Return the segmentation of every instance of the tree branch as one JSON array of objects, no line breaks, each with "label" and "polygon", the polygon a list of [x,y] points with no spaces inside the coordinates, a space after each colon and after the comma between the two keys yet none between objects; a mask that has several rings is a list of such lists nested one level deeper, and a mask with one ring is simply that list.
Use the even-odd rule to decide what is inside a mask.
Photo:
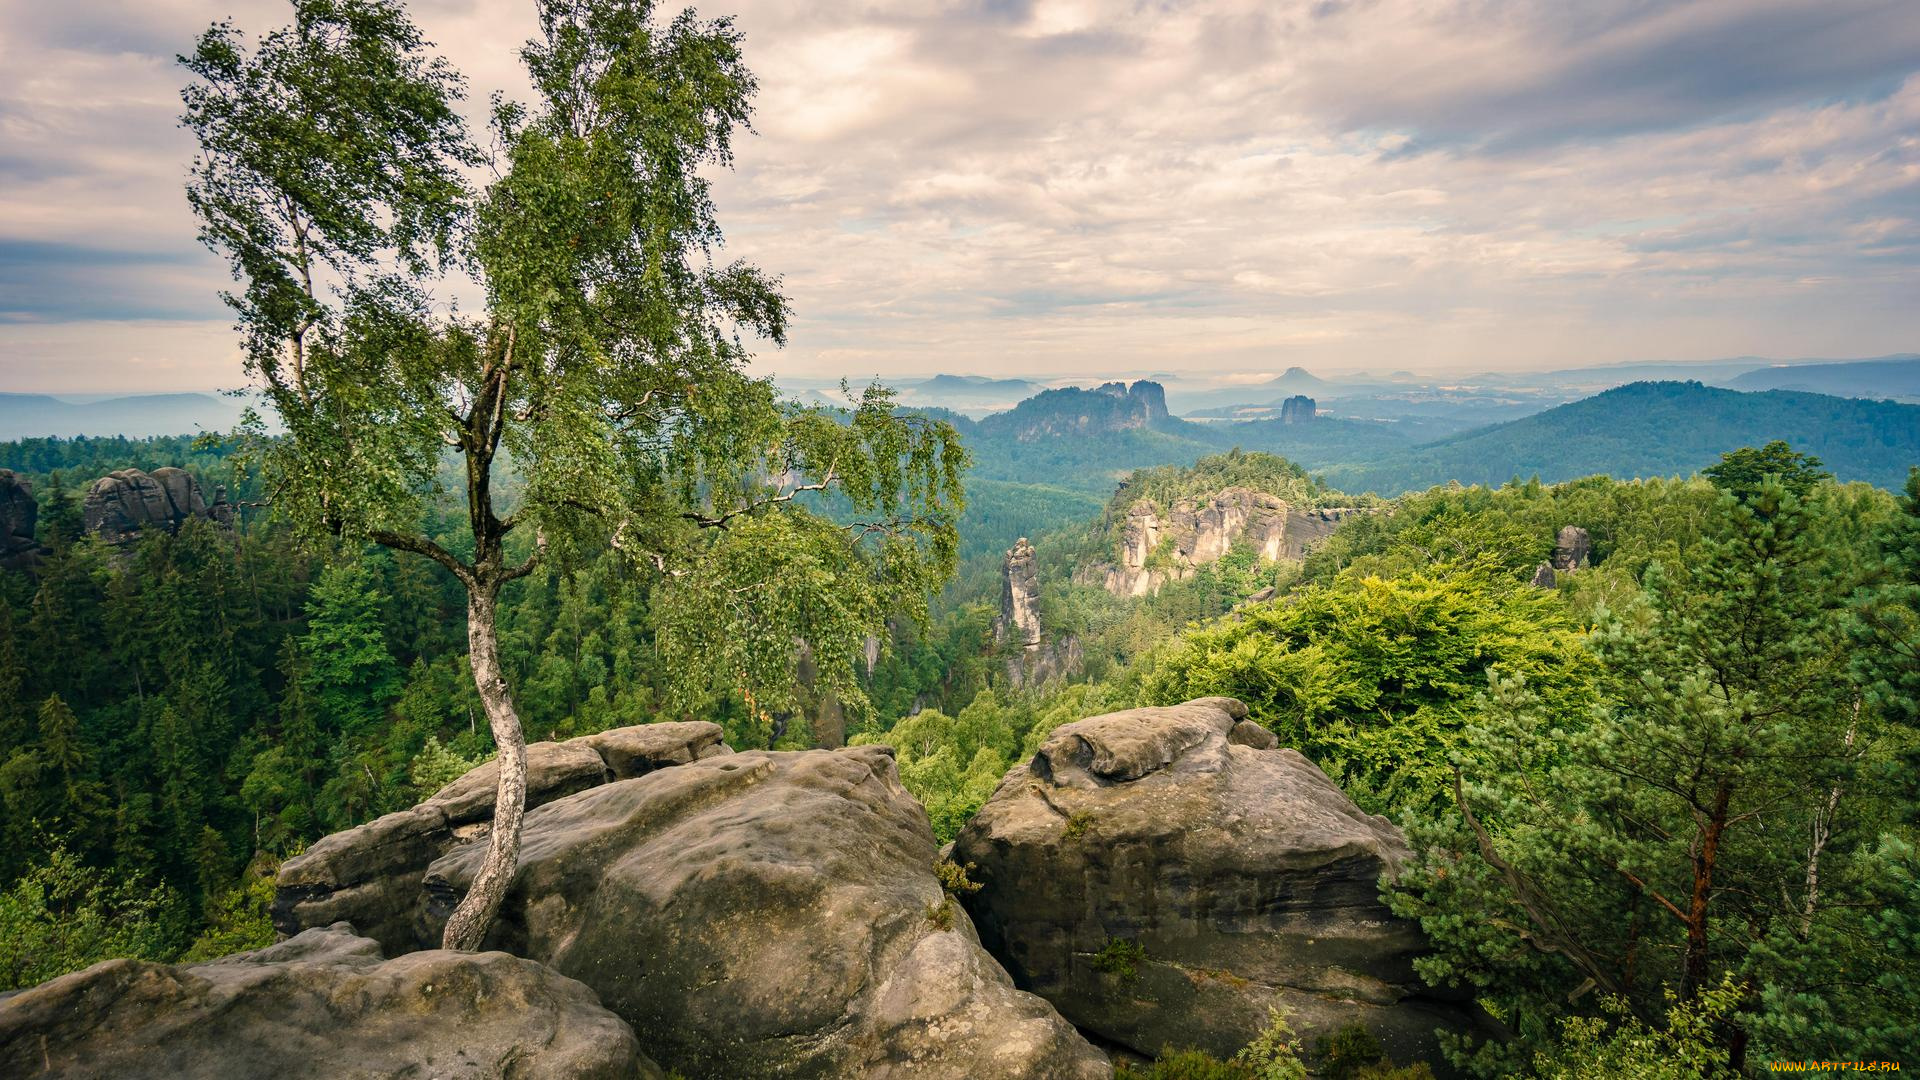
[{"label": "tree branch", "polygon": [[470,588],[474,586],[475,580],[472,569],[438,544],[422,536],[382,530],[371,530],[368,535],[374,542],[393,549],[426,556],[446,568]]},{"label": "tree branch", "polygon": [[765,499],[753,501],[717,516],[707,516],[689,512],[681,515],[684,519],[692,521],[702,528],[726,528],[729,521],[736,517],[756,512],[771,506],[791,501],[803,492],[826,490],[839,479],[831,465],[822,480],[812,484],[800,485],[783,494]]},{"label": "tree branch", "polygon": [[1608,993],[1619,994],[1618,984],[1593,955],[1576,941],[1557,917],[1553,916],[1546,898],[1515,867],[1496,852],[1490,837],[1469,807],[1464,796],[1461,770],[1455,766],[1453,787],[1456,804],[1474,834],[1481,857],[1505,879],[1522,909],[1547,941],[1528,936],[1542,950],[1563,955]]}]

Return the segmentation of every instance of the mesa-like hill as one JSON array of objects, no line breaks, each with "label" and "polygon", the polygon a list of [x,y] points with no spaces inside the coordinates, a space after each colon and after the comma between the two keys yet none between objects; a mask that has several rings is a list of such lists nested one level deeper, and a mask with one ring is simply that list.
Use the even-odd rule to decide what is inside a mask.
[{"label": "mesa-like hill", "polygon": [[139,438],[231,429],[238,422],[245,404],[241,399],[206,393],[146,394],[86,401],[72,401],[48,395],[0,393],[0,440],[49,437],[120,436]]},{"label": "mesa-like hill", "polygon": [[1779,439],[1818,457],[1842,481],[1861,480],[1892,488],[1903,485],[1909,467],[1920,462],[1920,406],[1781,390],[1751,393],[1705,386],[1696,382],[1644,382],[1624,386],[1532,416],[1387,454],[1363,463],[1325,468],[1326,480],[1344,490],[1396,494],[1457,480],[1463,484],[1499,484],[1517,476],[1557,482],[1602,472],[1620,478],[1689,474],[1712,464],[1725,451]]},{"label": "mesa-like hill", "polygon": [[1726,384],[1732,388],[1751,391],[1772,389],[1793,390],[1859,398],[1920,400],[1920,354],[1903,354],[1866,360],[1767,366],[1739,375]]}]

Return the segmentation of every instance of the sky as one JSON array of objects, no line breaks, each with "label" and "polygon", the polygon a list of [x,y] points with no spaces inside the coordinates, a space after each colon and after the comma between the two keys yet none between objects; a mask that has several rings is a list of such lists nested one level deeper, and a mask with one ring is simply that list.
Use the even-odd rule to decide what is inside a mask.
[{"label": "sky", "polygon": [[[1077,378],[1174,371],[1238,381],[1281,370],[1471,372],[1641,360],[1874,355],[1920,350],[1920,11],[1913,0],[1115,0],[929,2],[714,0],[701,14],[734,16],[763,91],[734,170],[714,177],[729,252],[781,277],[796,314],[785,350],[764,349],[757,366],[786,377],[907,376],[944,372]],[[215,18],[256,33],[285,21],[285,3],[255,0],[0,0],[0,391],[100,393],[196,390],[240,385],[239,351],[219,296],[226,266],[200,247],[181,189],[194,146],[176,122],[184,73],[172,60]],[[526,96],[514,50],[533,30],[532,0],[414,0],[415,20],[469,81],[474,116],[493,90]]]}]

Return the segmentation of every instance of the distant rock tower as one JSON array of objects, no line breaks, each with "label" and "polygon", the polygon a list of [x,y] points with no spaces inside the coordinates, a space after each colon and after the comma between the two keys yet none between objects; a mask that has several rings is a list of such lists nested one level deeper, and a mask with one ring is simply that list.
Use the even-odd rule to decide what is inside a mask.
[{"label": "distant rock tower", "polygon": [[1561,528],[1557,534],[1555,547],[1550,560],[1539,565],[1532,582],[1536,586],[1542,588],[1553,588],[1557,586],[1559,575],[1569,573],[1590,565],[1591,543],[1589,533],[1583,528],[1569,525]]},{"label": "distant rock tower", "polygon": [[1283,424],[1305,423],[1314,419],[1317,411],[1316,399],[1302,395],[1295,395],[1284,400],[1281,407],[1281,420]]},{"label": "distant rock tower", "polygon": [[1040,648],[1043,639],[1039,610],[1039,589],[1035,551],[1028,539],[1022,536],[1006,554],[1003,569],[1003,588],[1000,614],[995,623],[995,637],[997,642],[1013,641],[1028,653]]}]

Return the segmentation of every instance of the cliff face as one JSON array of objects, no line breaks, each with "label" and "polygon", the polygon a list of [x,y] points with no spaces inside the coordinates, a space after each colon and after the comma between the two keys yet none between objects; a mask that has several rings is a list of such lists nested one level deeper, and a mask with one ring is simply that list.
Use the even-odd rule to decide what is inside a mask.
[{"label": "cliff face", "polygon": [[0,567],[18,569],[30,566],[38,560],[43,551],[35,538],[38,510],[30,482],[9,470],[0,470]]},{"label": "cliff face", "polygon": [[165,466],[149,473],[136,469],[121,469],[95,481],[88,492],[82,509],[86,530],[116,544],[133,542],[143,528],[151,527],[174,531],[190,518],[203,517],[229,525],[232,520],[232,506],[226,500],[224,488],[217,488],[213,502],[208,504],[197,481],[183,469]]},{"label": "cliff face", "polygon": [[1362,511],[1354,509],[1296,509],[1274,495],[1245,488],[1229,488],[1209,496],[1177,501],[1169,511],[1147,498],[1134,503],[1120,531],[1117,564],[1106,569],[1105,587],[1117,597],[1149,596],[1167,581],[1186,577],[1194,568],[1219,560],[1238,542],[1250,543],[1264,562],[1302,559],[1309,546],[1329,535],[1343,518]]},{"label": "cliff face", "polygon": [[1280,418],[1283,424],[1292,424],[1309,422],[1315,418],[1318,406],[1315,399],[1302,395],[1296,395],[1286,399],[1282,404]]},{"label": "cliff face", "polygon": [[1049,642],[1044,634],[1039,607],[1040,590],[1035,552],[1027,538],[1021,537],[1004,559],[1001,610],[994,623],[994,643],[1006,649],[1006,681],[1015,689],[1044,683],[1057,675],[1068,674],[1078,670],[1083,657],[1079,640],[1072,636]]},{"label": "cliff face", "polygon": [[1001,644],[1010,640],[1029,652],[1042,644],[1042,633],[1038,606],[1039,586],[1034,548],[1026,537],[1021,537],[1007,553],[1003,566],[1003,584],[1000,614],[995,624],[995,640]]},{"label": "cliff face", "polygon": [[1170,420],[1162,385],[1142,379],[1129,386],[1121,382],[1110,382],[1093,389],[1065,388],[1046,391],[1020,403],[1015,409],[980,420],[981,429],[996,433],[1009,432],[1019,441],[1031,441],[1042,438],[1124,431],[1153,427]]}]

